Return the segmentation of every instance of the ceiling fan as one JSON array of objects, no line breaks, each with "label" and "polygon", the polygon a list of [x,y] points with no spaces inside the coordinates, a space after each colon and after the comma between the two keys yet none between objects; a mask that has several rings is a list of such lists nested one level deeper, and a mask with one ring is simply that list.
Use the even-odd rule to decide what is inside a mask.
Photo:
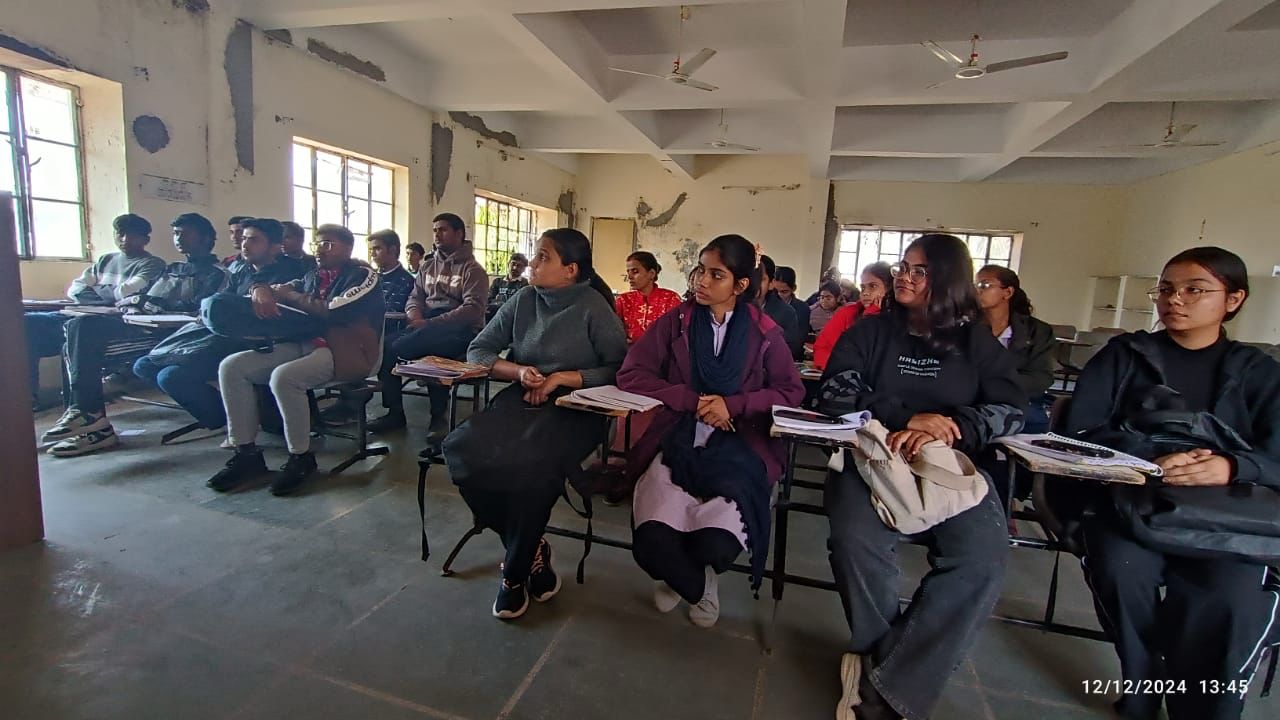
[{"label": "ceiling fan", "polygon": [[728,133],[728,127],[724,120],[724,109],[720,110],[720,136],[712,140],[706,142],[705,144],[713,148],[725,150],[724,149],[740,150],[748,152],[757,152],[761,149],[759,147],[742,144],[729,141],[727,137]]},{"label": "ceiling fan", "polygon": [[977,33],[971,37],[971,48],[968,61],[964,60],[930,39],[920,43],[946,64],[952,67],[954,74],[953,78],[929,85],[926,89],[932,89],[954,80],[967,80],[980,78],[992,73],[1042,64],[1062,60],[1068,58],[1068,51],[1063,51],[996,62],[984,66],[978,64],[979,53],[977,47],[980,37]]},{"label": "ceiling fan", "polygon": [[1174,117],[1177,102],[1171,102],[1169,122],[1165,129],[1164,138],[1159,142],[1133,145],[1104,146],[1110,148],[1153,148],[1164,149],[1184,147],[1214,147],[1224,145],[1224,141],[1187,142],[1186,137],[1199,125],[1192,123],[1175,124]]},{"label": "ceiling fan", "polygon": [[[686,62],[682,60],[679,52],[673,63],[672,69],[668,74],[662,75],[611,66],[609,69],[613,71],[653,78],[662,79],[680,85],[706,91],[717,91],[718,87],[708,83],[693,79],[691,76],[716,54],[716,50],[709,48],[703,48]],[[689,20],[690,10],[688,6],[681,6],[679,42],[682,46],[684,25]]]}]

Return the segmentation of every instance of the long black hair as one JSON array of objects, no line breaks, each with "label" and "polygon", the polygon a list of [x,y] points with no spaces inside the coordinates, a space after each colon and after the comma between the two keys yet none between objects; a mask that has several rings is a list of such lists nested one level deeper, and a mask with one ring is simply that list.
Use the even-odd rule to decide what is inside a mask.
[{"label": "long black hair", "polygon": [[593,266],[591,243],[582,232],[572,228],[555,228],[543,232],[543,236],[548,238],[554,246],[562,265],[578,264],[578,282],[586,282],[604,297],[610,308],[614,308],[614,299],[611,289],[599,276]]},{"label": "long black hair", "polygon": [[979,273],[989,273],[994,275],[1003,287],[1010,288],[1014,291],[1009,301],[1011,313],[1027,316],[1032,316],[1035,311],[1026,292],[1020,287],[1020,279],[1016,272],[1004,266],[994,264],[990,264],[980,268]]},{"label": "long black hair", "polygon": [[742,279],[748,279],[749,283],[746,289],[739,297],[754,300],[759,279],[755,246],[741,235],[733,234],[717,236],[699,251],[699,257],[706,252],[715,251],[719,254],[721,261],[732,274],[735,282]]},{"label": "long black hair", "polygon": [[892,269],[889,263],[882,261],[867,265],[863,268],[859,277],[859,282],[861,282],[861,274],[870,274],[874,276],[884,284],[886,291],[885,297],[881,301],[880,307],[882,312],[889,310],[896,302],[893,290],[893,282]]},{"label": "long black hair", "polygon": [[[1169,260],[1165,265],[1166,269],[1174,264],[1191,263],[1199,265],[1225,285],[1228,294],[1244,291],[1248,300],[1249,284],[1246,264],[1239,256],[1232,252],[1216,246],[1201,246],[1182,251]],[[1224,320],[1229,322],[1243,309],[1244,300],[1239,307],[1226,313]]]},{"label": "long black hair", "polygon": [[926,258],[929,297],[925,312],[926,321],[925,337],[933,351],[940,354],[948,354],[959,348],[965,328],[982,316],[972,279],[972,259],[965,243],[953,235],[938,233],[924,234],[912,242],[903,254],[914,248],[920,250]]},{"label": "long black hair", "polygon": [[652,253],[645,251],[637,251],[630,254],[626,259],[629,261],[633,260],[640,264],[645,270],[655,272],[655,281],[659,273],[661,272],[662,268],[657,259]]}]

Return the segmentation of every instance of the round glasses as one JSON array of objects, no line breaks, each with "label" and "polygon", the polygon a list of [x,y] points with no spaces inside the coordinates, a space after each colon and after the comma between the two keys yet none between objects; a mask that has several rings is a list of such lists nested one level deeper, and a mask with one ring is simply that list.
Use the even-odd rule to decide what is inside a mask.
[{"label": "round glasses", "polygon": [[1227,291],[1223,289],[1209,289],[1193,286],[1176,287],[1172,286],[1159,286],[1148,291],[1147,295],[1152,302],[1169,301],[1176,297],[1185,305],[1195,304],[1208,294]]},{"label": "round glasses", "polygon": [[922,266],[909,266],[905,262],[890,267],[891,275],[895,278],[905,276],[909,277],[913,282],[922,282],[928,275],[928,271],[926,267]]}]

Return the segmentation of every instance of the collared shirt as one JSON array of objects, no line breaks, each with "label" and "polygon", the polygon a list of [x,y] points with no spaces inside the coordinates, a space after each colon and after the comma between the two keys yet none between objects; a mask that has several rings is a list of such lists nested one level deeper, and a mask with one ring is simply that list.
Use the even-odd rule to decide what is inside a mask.
[{"label": "collared shirt", "polygon": [[1013,335],[1013,329],[1010,324],[996,339],[1006,348],[1008,348],[1011,342]]},{"label": "collared shirt", "polygon": [[[717,323],[712,315],[711,322],[713,333],[713,352],[719,357],[727,332],[727,327],[735,311],[727,311],[722,322]],[[699,420],[695,428],[694,447],[704,447],[716,428]]]}]

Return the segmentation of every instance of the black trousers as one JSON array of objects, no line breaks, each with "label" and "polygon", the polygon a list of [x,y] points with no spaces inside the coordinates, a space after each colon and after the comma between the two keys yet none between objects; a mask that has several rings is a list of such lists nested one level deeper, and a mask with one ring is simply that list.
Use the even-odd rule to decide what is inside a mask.
[{"label": "black trousers", "polygon": [[24,328],[27,346],[29,386],[33,402],[39,396],[39,363],[41,358],[55,356],[61,353],[65,340],[64,325],[71,318],[58,312],[29,312],[24,314]]},{"label": "black trousers", "polygon": [[722,528],[703,528],[685,534],[658,521],[645,521],[633,530],[633,556],[640,567],[653,578],[665,582],[690,604],[696,604],[703,596],[706,581],[705,568],[709,566],[718,574],[727,571],[742,551],[742,545],[734,534]]},{"label": "black trousers", "polygon": [[[412,360],[431,355],[450,358],[457,358],[465,354],[468,346],[477,333],[469,327],[452,324],[438,327],[410,329],[386,335],[384,343],[383,363],[378,376],[382,386],[382,406],[393,412],[403,411],[403,399],[401,379],[391,373],[398,359]],[[449,396],[448,389],[433,384],[428,386],[432,418],[440,418],[447,412]]]},{"label": "black trousers", "polygon": [[105,405],[102,382],[107,346],[113,341],[149,338],[152,334],[150,330],[127,324],[117,316],[86,315],[72,317],[64,325],[66,340],[65,350],[71,387],[71,395],[67,404],[84,412],[96,414],[103,411]]},{"label": "black trousers", "polygon": [[459,486],[459,491],[480,526],[495,531],[500,537],[506,551],[502,575],[511,584],[523,584],[527,580],[539,541],[544,534],[553,507],[561,495],[559,488],[531,489],[519,492],[484,490]]},{"label": "black trousers", "polygon": [[[1081,564],[1093,593],[1100,622],[1115,642],[1125,682],[1135,690],[1122,696],[1118,708],[1122,717],[1143,720],[1156,718],[1163,699],[1171,720],[1237,720],[1242,715],[1245,692],[1229,692],[1228,684],[1251,680],[1268,644],[1280,640],[1279,593],[1263,565],[1227,560],[1205,560],[1171,556],[1139,546],[1108,514],[1087,519],[1084,526],[1085,554]],[[1185,691],[1163,695],[1142,692],[1141,683],[1155,680],[1185,683]]]}]

